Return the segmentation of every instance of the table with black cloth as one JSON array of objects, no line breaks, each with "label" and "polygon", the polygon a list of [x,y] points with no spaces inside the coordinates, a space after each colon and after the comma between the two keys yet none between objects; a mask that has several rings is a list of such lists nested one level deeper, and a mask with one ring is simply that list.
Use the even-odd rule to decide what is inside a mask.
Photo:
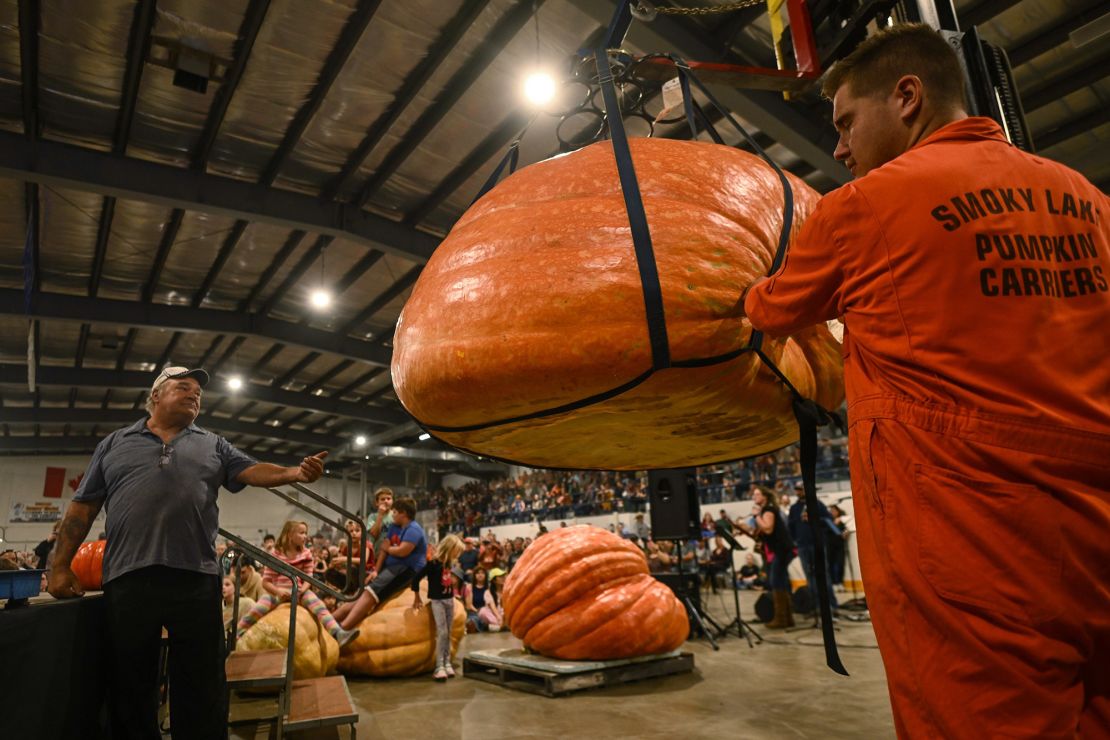
[{"label": "table with black cloth", "polygon": [[0,672],[4,687],[0,692],[0,738],[100,739],[110,737],[107,726],[105,653],[106,649],[105,607],[102,594],[90,594],[80,598],[60,601],[52,599],[37,600],[22,608],[0,610]]}]

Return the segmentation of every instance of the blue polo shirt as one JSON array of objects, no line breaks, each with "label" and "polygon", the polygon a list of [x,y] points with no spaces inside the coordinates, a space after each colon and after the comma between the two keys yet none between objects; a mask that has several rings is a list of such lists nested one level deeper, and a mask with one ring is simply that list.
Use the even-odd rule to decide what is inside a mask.
[{"label": "blue polo shirt", "polygon": [[114,431],[98,444],[73,501],[104,501],[107,540],[103,570],[104,583],[136,569],[157,565],[216,575],[220,573],[215,551],[219,512],[216,499],[221,485],[234,493],[245,487],[234,478],[257,461],[232,446],[225,438],[191,424],[167,445],[147,427],[145,418],[126,428]]}]

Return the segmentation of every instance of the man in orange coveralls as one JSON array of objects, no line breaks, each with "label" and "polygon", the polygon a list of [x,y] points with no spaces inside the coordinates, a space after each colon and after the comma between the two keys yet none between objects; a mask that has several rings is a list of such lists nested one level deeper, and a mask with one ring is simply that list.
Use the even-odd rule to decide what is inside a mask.
[{"label": "man in orange coveralls", "polygon": [[823,93],[832,97],[840,140],[835,153],[858,179],[823,198],[795,239],[782,270],[748,289],[744,306],[754,327],[778,336],[839,316],[844,322],[851,467],[861,563],[900,737],[940,738],[1089,738],[1110,736],[1110,244],[1108,199],[1075,171],[1012,147],[995,121],[965,115],[959,61],[938,34],[924,26],[900,26],[871,37],[827,75]]}]

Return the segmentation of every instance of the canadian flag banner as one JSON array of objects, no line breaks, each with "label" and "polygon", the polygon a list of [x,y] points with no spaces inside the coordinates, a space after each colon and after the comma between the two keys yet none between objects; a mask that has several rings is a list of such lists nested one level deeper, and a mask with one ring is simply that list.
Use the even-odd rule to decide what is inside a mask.
[{"label": "canadian flag banner", "polygon": [[43,494],[43,498],[60,498],[64,495],[69,496],[73,495],[79,486],[84,474],[84,470],[78,469],[69,469],[57,467],[46,467]]}]

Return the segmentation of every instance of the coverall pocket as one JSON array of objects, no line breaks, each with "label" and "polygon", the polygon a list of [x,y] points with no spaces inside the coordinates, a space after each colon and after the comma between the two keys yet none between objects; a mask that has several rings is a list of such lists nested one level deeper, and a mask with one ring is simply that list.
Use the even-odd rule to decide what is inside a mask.
[{"label": "coverall pocket", "polygon": [[917,463],[913,468],[917,507],[916,528],[919,570],[940,597],[1027,622],[1040,623],[1057,615],[1061,609],[1057,592],[1061,577],[1062,537],[1052,496],[1032,485],[973,478],[942,468]]},{"label": "coverall pocket", "polygon": [[852,474],[853,487],[861,489],[867,494],[869,504],[877,516],[882,517],[885,512],[881,495],[880,473],[884,467],[884,462],[879,445],[877,423],[870,419],[864,419],[853,425],[849,433],[850,470],[859,470],[858,475]]}]

